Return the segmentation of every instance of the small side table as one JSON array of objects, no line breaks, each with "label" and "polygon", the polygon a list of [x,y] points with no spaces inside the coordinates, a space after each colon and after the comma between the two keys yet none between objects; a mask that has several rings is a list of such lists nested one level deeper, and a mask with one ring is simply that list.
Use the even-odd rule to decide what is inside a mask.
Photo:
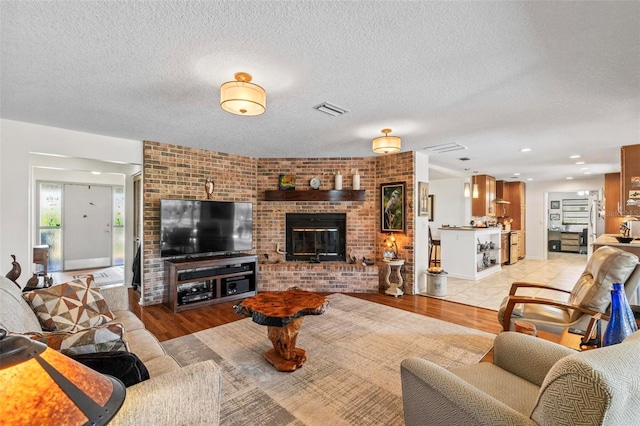
[{"label": "small side table", "polygon": [[[400,296],[404,294],[403,290],[401,288],[403,284],[403,279],[401,275],[401,269],[405,262],[405,259],[391,259],[389,260],[385,259],[384,262],[387,266],[387,273],[385,279],[386,283],[388,287],[384,294],[396,297]],[[396,267],[397,279],[398,277],[398,283],[394,283],[390,281],[390,277],[392,272],[392,267]]]},{"label": "small side table", "polygon": [[49,249],[49,245],[34,245],[33,248],[33,264],[39,264],[43,266],[43,270],[37,274],[41,276],[47,277],[47,268]]}]

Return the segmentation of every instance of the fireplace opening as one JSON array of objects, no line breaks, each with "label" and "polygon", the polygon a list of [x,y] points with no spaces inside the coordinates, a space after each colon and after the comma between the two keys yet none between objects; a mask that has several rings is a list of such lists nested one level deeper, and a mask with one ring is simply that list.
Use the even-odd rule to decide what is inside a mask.
[{"label": "fireplace opening", "polygon": [[286,213],[286,260],[309,261],[346,261],[346,213]]}]

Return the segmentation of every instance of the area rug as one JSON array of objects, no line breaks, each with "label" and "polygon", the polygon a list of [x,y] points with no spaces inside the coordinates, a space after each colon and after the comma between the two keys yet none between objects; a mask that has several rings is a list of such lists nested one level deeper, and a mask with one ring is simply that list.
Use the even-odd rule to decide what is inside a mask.
[{"label": "area rug", "polygon": [[73,279],[82,279],[86,278],[88,274],[92,274],[94,278],[94,285],[100,287],[114,285],[120,285],[124,283],[124,266],[116,266],[103,269],[88,271],[78,271],[73,275]]},{"label": "area rug", "polygon": [[184,366],[212,358],[221,368],[223,377],[221,411],[221,425],[404,425],[399,362],[410,356],[420,356],[446,368],[450,368],[478,362],[493,344],[494,335],[341,294],[328,295],[331,305],[323,315],[304,317],[296,346],[307,350],[307,361],[301,368],[291,373],[277,372],[262,356],[272,346],[267,336],[267,328],[245,319],[164,342],[165,349]]}]

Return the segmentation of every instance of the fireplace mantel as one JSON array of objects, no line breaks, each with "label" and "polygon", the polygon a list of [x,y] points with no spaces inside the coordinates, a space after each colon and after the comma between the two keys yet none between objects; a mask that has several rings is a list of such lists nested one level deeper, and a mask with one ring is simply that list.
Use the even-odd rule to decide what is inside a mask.
[{"label": "fireplace mantel", "polygon": [[265,201],[351,201],[365,201],[366,197],[366,193],[365,190],[267,190],[265,193]]}]

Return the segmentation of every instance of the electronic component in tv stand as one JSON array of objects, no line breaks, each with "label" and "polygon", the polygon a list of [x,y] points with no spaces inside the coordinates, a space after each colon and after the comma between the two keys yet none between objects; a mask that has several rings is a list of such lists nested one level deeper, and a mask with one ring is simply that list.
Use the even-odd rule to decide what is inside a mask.
[{"label": "electronic component in tv stand", "polygon": [[167,305],[173,312],[177,312],[227,301],[249,297],[257,293],[257,278],[258,264],[256,255],[238,255],[226,257],[203,258],[196,261],[192,260],[165,260],[165,283],[169,289],[169,298]]}]

